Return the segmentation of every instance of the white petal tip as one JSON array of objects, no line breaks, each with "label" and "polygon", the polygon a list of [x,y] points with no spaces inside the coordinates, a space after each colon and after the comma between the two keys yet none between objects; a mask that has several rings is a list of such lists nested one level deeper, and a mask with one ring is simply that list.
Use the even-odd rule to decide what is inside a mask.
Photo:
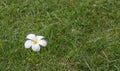
[{"label": "white petal tip", "polygon": [[27,48],[30,48],[32,45],[32,41],[31,40],[27,40],[24,45],[26,49]]},{"label": "white petal tip", "polygon": [[35,34],[28,34],[27,37],[29,39],[34,40],[35,38]]},{"label": "white petal tip", "polygon": [[39,44],[44,47],[47,46],[47,41],[43,40],[41,40],[40,39]]},{"label": "white petal tip", "polygon": [[38,45],[32,45],[32,50],[36,52],[40,51],[40,46]]}]

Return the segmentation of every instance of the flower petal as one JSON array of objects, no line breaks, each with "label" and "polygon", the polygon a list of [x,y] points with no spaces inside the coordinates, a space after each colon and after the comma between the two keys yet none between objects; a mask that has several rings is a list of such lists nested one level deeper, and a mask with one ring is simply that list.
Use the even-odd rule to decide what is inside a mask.
[{"label": "flower petal", "polygon": [[37,39],[40,40],[45,37],[43,36],[37,36]]},{"label": "flower petal", "polygon": [[27,40],[25,43],[25,48],[30,48],[32,46],[33,42],[31,40]]},{"label": "flower petal", "polygon": [[39,43],[40,45],[45,47],[47,45],[47,41],[43,40],[40,40]]},{"label": "flower petal", "polygon": [[38,45],[34,45],[33,43],[32,47],[33,51],[39,51],[40,50],[40,46]]},{"label": "flower petal", "polygon": [[26,36],[28,37],[26,38],[33,40],[37,39],[36,38],[35,34],[30,34]]}]

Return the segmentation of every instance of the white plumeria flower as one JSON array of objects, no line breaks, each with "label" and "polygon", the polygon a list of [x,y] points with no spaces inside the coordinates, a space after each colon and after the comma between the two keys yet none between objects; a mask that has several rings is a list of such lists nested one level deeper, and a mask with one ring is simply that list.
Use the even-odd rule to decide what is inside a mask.
[{"label": "white plumeria flower", "polygon": [[47,44],[47,43],[44,39],[43,41],[44,36],[35,36],[35,34],[29,34],[28,36],[27,34],[27,38],[30,39],[26,41],[25,44],[25,48],[29,48],[32,47],[32,50],[35,51],[39,51],[40,50],[40,46],[41,46],[45,47]]}]

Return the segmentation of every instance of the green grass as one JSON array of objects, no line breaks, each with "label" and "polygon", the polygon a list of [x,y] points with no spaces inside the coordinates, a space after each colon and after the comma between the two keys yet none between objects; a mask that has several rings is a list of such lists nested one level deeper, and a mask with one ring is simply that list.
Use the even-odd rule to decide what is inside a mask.
[{"label": "green grass", "polygon": [[[118,0],[0,0],[0,71],[120,71],[120,6],[120,1]],[[26,40],[26,36],[31,33],[33,33],[37,35],[41,35],[45,36],[48,43],[47,47],[43,48],[38,52],[33,52],[31,48],[29,49],[25,49],[24,44]]]}]

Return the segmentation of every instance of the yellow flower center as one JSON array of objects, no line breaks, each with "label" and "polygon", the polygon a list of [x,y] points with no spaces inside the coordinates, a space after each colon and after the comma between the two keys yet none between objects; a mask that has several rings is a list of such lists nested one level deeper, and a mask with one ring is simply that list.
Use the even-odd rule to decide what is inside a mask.
[{"label": "yellow flower center", "polygon": [[34,44],[38,44],[38,40],[34,40],[33,42]]}]

